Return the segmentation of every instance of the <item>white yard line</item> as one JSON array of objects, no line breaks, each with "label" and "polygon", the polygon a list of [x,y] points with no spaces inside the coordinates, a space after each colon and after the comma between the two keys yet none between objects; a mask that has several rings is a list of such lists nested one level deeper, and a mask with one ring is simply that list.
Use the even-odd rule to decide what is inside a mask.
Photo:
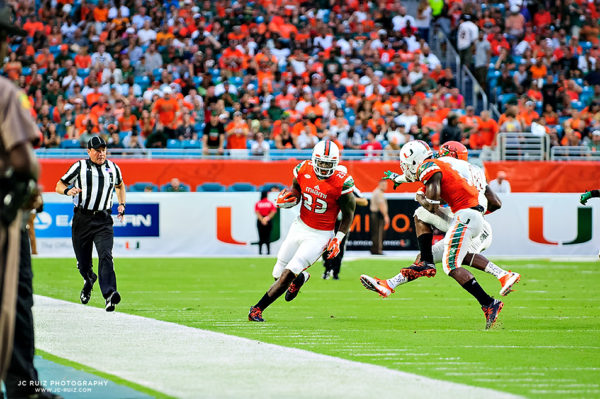
[{"label": "white yard line", "polygon": [[[238,337],[122,313],[107,313],[101,309],[35,295],[34,315],[37,348],[52,354],[122,378],[166,394],[180,398],[362,398],[370,397],[385,398],[411,397],[418,398],[458,397],[463,398],[513,398],[517,396],[492,390],[432,379],[379,366],[361,363]],[[249,322],[248,328],[262,328]],[[240,317],[245,317],[244,311],[240,309]]]}]

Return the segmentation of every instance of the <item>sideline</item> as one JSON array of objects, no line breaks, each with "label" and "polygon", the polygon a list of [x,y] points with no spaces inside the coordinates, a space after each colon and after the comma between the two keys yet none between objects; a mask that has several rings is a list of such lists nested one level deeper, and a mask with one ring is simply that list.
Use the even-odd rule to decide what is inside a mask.
[{"label": "sideline", "polygon": [[[180,398],[208,397],[213,398],[356,398],[375,397],[379,399],[404,397],[423,398],[457,397],[464,398],[517,398],[511,394],[434,379],[381,367],[228,335],[123,313],[107,313],[102,309],[36,295],[34,310],[36,346],[46,352],[96,369],[166,394]],[[264,328],[268,326],[249,323],[247,328]]]}]

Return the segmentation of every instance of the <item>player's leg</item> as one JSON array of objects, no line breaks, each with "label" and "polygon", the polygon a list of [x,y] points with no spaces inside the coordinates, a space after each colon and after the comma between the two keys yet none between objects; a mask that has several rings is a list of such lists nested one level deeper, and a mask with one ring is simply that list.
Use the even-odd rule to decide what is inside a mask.
[{"label": "player's leg", "polygon": [[465,257],[462,264],[467,265],[492,275],[497,278],[501,285],[500,295],[505,296],[511,292],[514,285],[520,281],[520,274],[511,271],[507,271],[490,261],[480,253],[486,250],[492,244],[492,229],[490,224],[484,220],[482,231],[478,236],[474,238],[469,249],[469,253]]},{"label": "player's leg", "polygon": [[340,245],[340,252],[337,256],[332,259],[332,265],[333,279],[335,280],[339,279],[339,275],[343,258],[345,253],[346,246],[347,240],[347,234],[343,239]]},{"label": "player's leg", "polygon": [[442,260],[443,269],[448,275],[454,279],[479,302],[486,317],[486,329],[491,327],[495,321],[503,305],[501,301],[494,299],[487,294],[479,284],[473,275],[467,270],[461,267],[462,262],[467,253],[473,239],[479,235],[483,227],[483,217],[478,211],[470,209],[464,209],[457,213],[444,239],[444,243],[445,247]]},{"label": "player's leg", "polygon": [[[248,317],[250,321],[264,321],[262,318],[262,312],[282,294],[287,290],[289,286],[296,277],[296,273],[290,270],[289,265],[297,265],[297,263],[291,263],[299,249],[301,244],[310,232],[306,228],[297,218],[293,223],[278,253],[277,260],[272,273],[275,281],[269,289],[257,303],[257,304],[251,307]],[[296,272],[301,273],[303,269],[301,269]]]}]

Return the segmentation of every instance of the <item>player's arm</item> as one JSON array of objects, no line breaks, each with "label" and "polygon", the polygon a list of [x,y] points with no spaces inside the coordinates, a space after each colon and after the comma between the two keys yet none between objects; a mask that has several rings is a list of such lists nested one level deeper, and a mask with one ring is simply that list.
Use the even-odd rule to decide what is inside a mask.
[{"label": "player's arm", "polygon": [[338,200],[338,204],[342,215],[342,219],[337,233],[329,242],[326,249],[329,254],[326,259],[331,259],[337,256],[340,252],[341,245],[342,241],[349,231],[351,226],[356,205],[356,201],[352,191],[345,194],[342,194]]},{"label": "player's arm", "polygon": [[338,203],[342,214],[342,218],[340,226],[338,232],[343,232],[344,234],[348,234],[353,219],[356,206],[356,201],[354,196],[351,191],[350,193],[344,194],[339,198]]},{"label": "player's arm", "polygon": [[487,185],[484,193],[488,203],[487,209],[489,213],[491,213],[501,208],[502,204],[501,201],[495,192],[488,186]]},{"label": "player's arm", "polygon": [[431,213],[435,213],[441,203],[441,182],[442,176],[441,172],[435,172],[428,180],[425,186],[425,197],[422,206]]}]

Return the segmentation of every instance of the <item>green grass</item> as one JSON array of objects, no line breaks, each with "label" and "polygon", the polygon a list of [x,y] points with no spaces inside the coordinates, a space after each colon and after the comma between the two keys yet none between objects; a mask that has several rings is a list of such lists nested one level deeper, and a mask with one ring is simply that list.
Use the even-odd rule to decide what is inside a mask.
[{"label": "green grass", "polygon": [[[495,327],[489,331],[484,330],[485,319],[478,303],[450,278],[440,272],[435,278],[419,280],[401,287],[389,298],[384,300],[362,287],[358,278],[361,273],[391,278],[406,263],[379,258],[344,263],[340,281],[321,280],[322,267],[318,264],[311,268],[312,278],[293,302],[287,303],[281,298],[264,312],[266,323],[246,322],[248,308],[257,302],[272,282],[271,274],[273,259],[116,259],[117,279],[123,302],[117,307],[119,311],[302,349],[455,382],[501,390],[531,397],[591,397],[600,395],[598,379],[600,372],[600,271],[598,262],[504,261],[499,265],[521,273],[522,280],[505,300],[505,306]],[[37,294],[77,302],[82,283],[73,259],[34,259],[34,287]],[[492,276],[476,271],[475,276],[489,293],[497,296],[500,285]],[[96,287],[89,305],[103,307],[104,303]]]}]

